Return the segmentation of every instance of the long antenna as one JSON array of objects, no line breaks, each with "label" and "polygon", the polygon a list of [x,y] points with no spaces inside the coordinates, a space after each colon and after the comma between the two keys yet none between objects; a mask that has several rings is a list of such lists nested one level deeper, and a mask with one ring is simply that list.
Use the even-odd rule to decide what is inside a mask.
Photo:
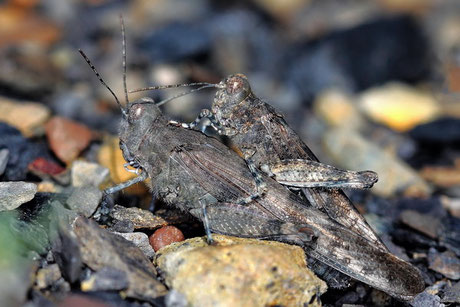
[{"label": "long antenna", "polygon": [[126,39],[125,28],[123,18],[121,14],[120,14],[119,18],[120,18],[121,29],[122,39],[122,56],[123,76],[123,84],[126,104],[130,103],[129,102],[127,87],[127,82],[126,78],[127,74],[126,61]]},{"label": "long antenna", "polygon": [[130,90],[129,93],[133,93],[138,92],[151,90],[166,89],[183,87],[192,86],[199,86],[214,87],[218,87],[218,84],[214,84],[206,82],[198,82],[194,83],[188,83],[180,84],[166,85],[154,86],[142,88],[134,89],[135,90]]},{"label": "long antenna", "polygon": [[115,94],[112,90],[104,81],[94,66],[84,52],[80,49],[79,48],[79,52],[96,75],[101,83],[108,89],[115,99],[120,108],[121,111],[124,118],[128,117],[127,116],[125,109],[124,109],[119,100]]},{"label": "long antenna", "polygon": [[175,99],[189,94],[195,92],[199,91],[203,89],[213,87],[217,87],[217,85],[215,84],[207,84],[198,88],[190,90],[190,91],[180,93],[176,95],[158,102],[159,103],[154,103],[158,106],[160,106],[170,101]]}]

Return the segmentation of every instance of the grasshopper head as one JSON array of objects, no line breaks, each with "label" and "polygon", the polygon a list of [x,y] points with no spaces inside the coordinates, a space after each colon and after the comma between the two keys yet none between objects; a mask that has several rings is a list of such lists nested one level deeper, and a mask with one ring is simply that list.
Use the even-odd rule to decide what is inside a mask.
[{"label": "grasshopper head", "polygon": [[131,102],[124,108],[126,116],[122,120],[119,133],[120,139],[120,147],[122,150],[125,161],[132,162],[142,142],[150,135],[158,131],[160,127],[159,125],[166,125],[167,121],[158,107],[151,98],[141,98],[141,99]]},{"label": "grasshopper head", "polygon": [[252,94],[250,85],[246,76],[242,74],[235,74],[229,76],[219,83],[218,86],[219,89],[216,94],[213,104],[212,108],[214,113],[219,117],[221,116],[225,117],[233,112],[233,108],[240,104],[242,102],[249,96]]}]

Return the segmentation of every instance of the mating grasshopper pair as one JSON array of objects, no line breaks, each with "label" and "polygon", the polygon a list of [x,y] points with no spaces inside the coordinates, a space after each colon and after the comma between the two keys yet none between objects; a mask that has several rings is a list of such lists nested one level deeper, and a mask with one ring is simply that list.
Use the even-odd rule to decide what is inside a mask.
[{"label": "mating grasshopper pair", "polygon": [[[419,272],[408,263],[392,255],[339,188],[346,187],[369,188],[377,179],[376,174],[370,171],[362,172],[343,171],[320,163],[316,157],[280,116],[267,104],[256,97],[251,91],[247,79],[241,75],[234,75],[215,85],[218,89],[212,110],[202,112],[197,120],[189,125],[172,122],[162,115],[157,104],[148,97],[129,103],[126,87],[126,60],[124,26],[122,22],[123,44],[123,78],[125,90],[126,106],[122,105],[114,93],[104,82],[85,55],[81,52],[101,81],[112,93],[120,107],[123,116],[120,129],[120,146],[128,164],[140,171],[140,176],[105,191],[112,193],[150,177],[150,189],[162,200],[192,214],[203,222],[210,241],[212,232],[236,236],[278,240],[302,246],[309,256],[341,272],[401,299],[410,299],[425,288]],[[217,140],[192,129],[202,117],[208,117],[217,131],[228,136],[238,148],[243,159]],[[305,199],[285,187],[301,189]]]}]

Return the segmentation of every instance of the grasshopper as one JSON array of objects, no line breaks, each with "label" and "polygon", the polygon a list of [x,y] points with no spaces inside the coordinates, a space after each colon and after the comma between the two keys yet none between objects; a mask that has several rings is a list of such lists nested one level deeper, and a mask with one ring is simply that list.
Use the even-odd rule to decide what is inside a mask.
[{"label": "grasshopper", "polygon": [[235,236],[277,240],[302,246],[307,254],[339,271],[401,299],[410,299],[425,288],[419,271],[408,263],[398,258],[362,236],[336,222],[323,212],[312,206],[307,206],[299,196],[265,174],[258,174],[265,185],[264,194],[258,194],[258,187],[253,174],[246,161],[219,141],[200,132],[171,125],[151,98],[143,98],[129,103],[126,87],[126,58],[124,28],[122,21],[123,45],[123,78],[125,91],[126,105],[122,105],[112,90],[108,87],[84,53],[80,51],[103,85],[112,93],[120,108],[122,115],[119,137],[121,150],[127,163],[139,171],[138,177],[106,190],[105,193],[114,193],[147,178],[151,179],[149,186],[152,192],[165,202],[191,214],[203,222],[208,237],[208,241],[212,241],[211,232]]},{"label": "grasshopper", "polygon": [[[229,76],[218,84],[200,83],[194,83],[203,86],[190,92],[213,86],[218,88],[212,106],[211,110],[203,109],[195,121],[189,124],[170,121],[170,124],[188,128],[196,128],[203,118],[207,118],[211,126],[220,134],[229,137],[236,150],[250,165],[254,164],[255,168],[264,172],[280,183],[295,191],[300,189],[310,205],[326,213],[337,222],[365,238],[386,252],[386,247],[340,188],[357,188],[361,189],[370,188],[378,180],[377,173],[370,171],[363,171],[359,172],[342,170],[319,162],[317,157],[286,122],[281,114],[270,105],[256,96],[252,91],[247,77],[241,74]],[[137,89],[129,92],[134,92],[162,88],[184,86],[184,83],[179,85],[159,86]],[[158,103],[160,105],[178,97],[182,94],[173,97]],[[266,190],[262,188],[261,194]]]}]

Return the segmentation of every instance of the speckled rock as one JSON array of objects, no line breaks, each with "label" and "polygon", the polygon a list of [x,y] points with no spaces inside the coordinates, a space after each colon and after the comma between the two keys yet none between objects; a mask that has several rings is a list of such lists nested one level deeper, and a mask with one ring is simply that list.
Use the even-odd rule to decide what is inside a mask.
[{"label": "speckled rock", "polygon": [[[164,274],[166,284],[171,288],[183,294],[191,306],[271,306],[275,305],[290,306],[305,306],[309,304],[316,306],[320,305],[313,297],[318,296],[326,290],[326,284],[307,269],[304,251],[299,247],[276,242],[231,237],[213,234],[216,245],[208,245],[204,237],[190,239],[169,245],[157,253],[155,262]],[[206,291],[203,291],[203,285],[206,285]]]},{"label": "speckled rock", "polygon": [[18,181],[19,182],[0,182],[0,211],[11,210],[15,209],[24,203],[29,201],[33,198],[37,191],[37,185],[30,183]]},{"label": "speckled rock", "polygon": [[116,220],[121,221],[130,221],[134,224],[134,229],[139,229],[143,228],[148,229],[155,229],[168,224],[166,220],[160,217],[155,215],[150,211],[135,207],[131,207],[129,208],[118,205],[115,205],[110,215]]},{"label": "speckled rock", "polygon": [[71,169],[71,181],[72,185],[76,187],[87,186],[93,186],[97,187],[101,184],[105,182],[109,179],[109,170],[106,168],[96,163],[87,162],[87,161],[78,160],[73,162]]},{"label": "speckled rock", "polygon": [[149,242],[149,238],[148,237],[145,233],[141,232],[124,233],[114,232],[116,234],[121,236],[127,240],[130,241],[140,249],[147,257],[151,259],[155,254],[155,252]]}]

